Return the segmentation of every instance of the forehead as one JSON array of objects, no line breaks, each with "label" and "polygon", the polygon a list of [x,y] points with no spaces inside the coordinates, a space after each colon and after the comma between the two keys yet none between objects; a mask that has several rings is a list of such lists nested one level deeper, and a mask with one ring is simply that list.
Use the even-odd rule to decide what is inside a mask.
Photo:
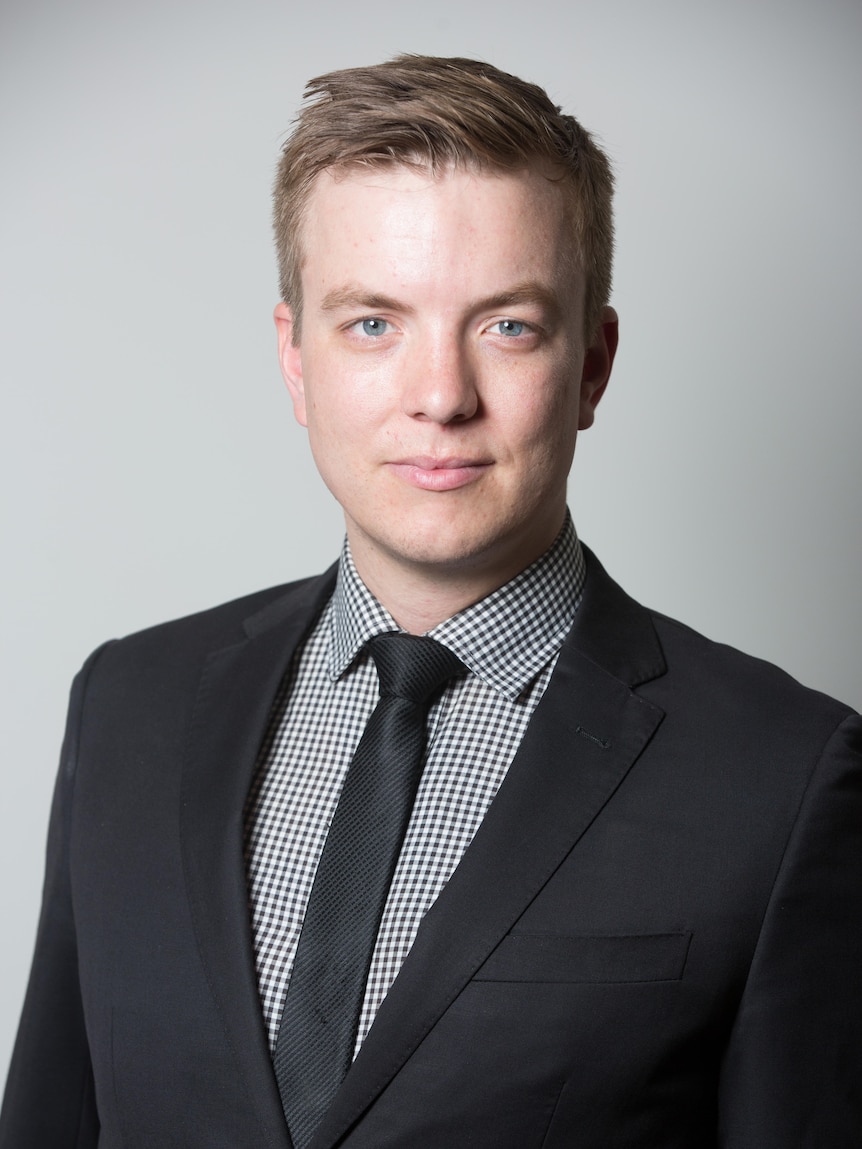
[{"label": "forehead", "polygon": [[406,286],[445,281],[454,290],[470,287],[506,287],[506,281],[536,280],[557,288],[577,272],[564,196],[559,184],[535,169],[512,172],[477,172],[451,168],[441,173],[402,165],[324,171],[317,178],[311,192],[303,224],[303,288],[331,290],[339,278],[387,277]]}]

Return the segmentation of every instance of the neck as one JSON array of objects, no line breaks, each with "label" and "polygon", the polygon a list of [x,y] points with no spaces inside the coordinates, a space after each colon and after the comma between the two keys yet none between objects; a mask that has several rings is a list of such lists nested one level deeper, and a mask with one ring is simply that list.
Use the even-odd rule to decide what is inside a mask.
[{"label": "neck", "polygon": [[351,546],[351,553],[356,570],[365,585],[401,628],[411,634],[421,635],[495,591],[531,564],[548,547],[543,547],[539,554],[520,555],[506,564],[450,569],[395,561],[376,550]]},{"label": "neck", "polygon": [[421,635],[495,590],[502,583],[493,581],[480,585],[470,580],[459,583],[444,582],[418,577],[390,581],[377,579],[374,574],[357,566],[357,570],[366,586],[399,625],[410,634]]}]

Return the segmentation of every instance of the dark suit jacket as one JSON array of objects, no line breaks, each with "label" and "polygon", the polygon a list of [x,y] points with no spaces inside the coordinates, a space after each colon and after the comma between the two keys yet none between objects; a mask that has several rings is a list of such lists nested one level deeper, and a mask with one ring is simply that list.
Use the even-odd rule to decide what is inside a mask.
[{"label": "dark suit jacket", "polygon": [[[585,599],[550,684],[490,812],[419,935],[314,1142],[315,1149],[570,1149],[807,1149],[839,1149],[862,1144],[860,976],[862,972],[862,725],[843,705],[802,688],[778,670],[711,642],[629,600],[591,556]],[[293,651],[330,593],[333,572],[111,643],[92,657],[76,681],[50,831],[45,899],[32,975],[0,1129],[1,1149],[289,1149],[261,1018],[250,938],[242,848],[242,809],[272,702]]]}]

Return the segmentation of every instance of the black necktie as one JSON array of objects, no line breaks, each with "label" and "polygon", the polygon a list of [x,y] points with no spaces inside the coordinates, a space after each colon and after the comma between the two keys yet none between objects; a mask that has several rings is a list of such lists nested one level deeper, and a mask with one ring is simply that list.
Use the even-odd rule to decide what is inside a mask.
[{"label": "black necktie", "polygon": [[465,670],[455,654],[431,639],[393,632],[373,637],[368,646],[377,667],[381,696],[354,754],[326,840],[306,911],[278,1033],[274,1063],[281,1099],[295,1149],[305,1149],[351,1064],[368,972],[382,913],[418,786],[425,742],[425,720],[432,699],[446,681]]}]

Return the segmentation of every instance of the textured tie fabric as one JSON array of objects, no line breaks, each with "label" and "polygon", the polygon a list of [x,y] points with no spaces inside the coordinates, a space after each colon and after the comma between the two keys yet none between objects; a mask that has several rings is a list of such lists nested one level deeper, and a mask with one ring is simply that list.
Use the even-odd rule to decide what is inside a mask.
[{"label": "textured tie fabric", "polygon": [[431,700],[448,679],[465,672],[459,657],[432,639],[392,632],[376,636],[367,644],[378,670],[380,696],[352,760],[320,860],[303,925],[280,1024],[273,1062],[282,1102],[295,1149],[305,1149],[350,1065],[367,975],[382,913],[418,786],[425,743],[425,722]]}]

